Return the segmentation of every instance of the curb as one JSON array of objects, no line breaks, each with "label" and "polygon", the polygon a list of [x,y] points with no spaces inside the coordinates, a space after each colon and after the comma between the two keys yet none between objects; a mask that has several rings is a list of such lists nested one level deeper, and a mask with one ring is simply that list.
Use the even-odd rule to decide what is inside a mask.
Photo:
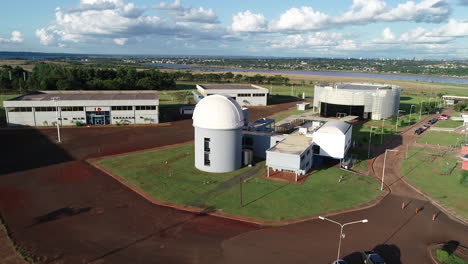
[{"label": "curb", "polygon": [[115,174],[106,168],[105,168],[98,163],[102,159],[147,151],[154,150],[186,144],[194,141],[187,142],[170,145],[148,149],[99,157],[86,160],[89,164],[110,176],[126,187],[135,192],[142,197],[153,204],[172,208],[183,211],[199,214],[205,214],[227,219],[263,226],[281,226],[303,222],[315,219],[319,216],[330,216],[367,209],[373,207],[386,197],[390,192],[388,189],[369,202],[352,207],[303,217],[299,218],[281,221],[282,220],[262,220],[219,212],[211,212],[206,210],[206,208],[202,208],[177,204],[157,199],[150,195],[140,188],[134,185],[125,179]]}]

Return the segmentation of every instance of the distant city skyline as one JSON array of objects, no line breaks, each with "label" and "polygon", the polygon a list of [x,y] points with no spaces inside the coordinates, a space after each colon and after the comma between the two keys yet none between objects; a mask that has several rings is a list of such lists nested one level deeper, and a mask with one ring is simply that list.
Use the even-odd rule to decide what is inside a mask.
[{"label": "distant city skyline", "polygon": [[468,59],[468,0],[345,0],[311,1],[300,0],[271,2],[262,0],[252,1],[230,1],[202,0],[198,1],[98,0],[52,0],[44,1],[5,1],[0,12],[2,24],[0,31],[0,51],[13,51],[71,53],[149,55],[268,56],[282,57],[393,58],[444,59]]}]

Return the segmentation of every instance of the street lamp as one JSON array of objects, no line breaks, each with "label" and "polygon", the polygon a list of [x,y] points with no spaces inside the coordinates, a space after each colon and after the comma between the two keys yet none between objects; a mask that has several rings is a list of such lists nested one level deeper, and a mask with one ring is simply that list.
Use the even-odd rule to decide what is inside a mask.
[{"label": "street lamp", "polygon": [[340,232],[338,249],[337,258],[336,260],[338,264],[339,257],[340,255],[341,241],[343,237],[343,230],[344,226],[359,223],[366,223],[369,221],[366,219],[360,220],[358,221],[350,222],[343,224],[340,223],[324,217],[323,216],[319,216],[319,219],[324,220],[331,222],[340,226]]},{"label": "street lamp", "polygon": [[416,107],[416,105],[411,105],[410,110],[409,120],[410,118],[409,122],[410,120],[410,125],[412,122],[411,116],[412,112],[412,107]]},{"label": "street lamp", "polygon": [[383,139],[384,129],[384,125],[385,119],[382,119],[381,134],[381,142],[379,143],[383,144]]},{"label": "street lamp", "polygon": [[421,119],[422,113],[422,109],[424,100],[423,99],[420,103],[420,107],[419,120]]},{"label": "street lamp", "polygon": [[375,127],[371,126],[370,128],[369,139],[368,154],[368,158],[370,158],[371,141],[372,137],[371,134],[372,136],[372,130],[373,128],[377,128],[379,127]]},{"label": "street lamp", "polygon": [[403,110],[398,110],[396,123],[395,128],[395,132],[397,132],[398,123],[399,119],[400,112],[406,112]]},{"label": "street lamp", "polygon": [[61,140],[60,131],[59,127],[58,110],[58,103],[59,97],[52,97],[51,99],[53,100],[55,105],[56,111],[56,123],[57,129],[58,141],[60,144]]},{"label": "street lamp", "polygon": [[399,150],[393,149],[386,149],[384,157],[383,169],[382,173],[381,190],[382,192],[383,188],[384,180],[385,172],[385,168],[386,162],[387,152],[399,152]]}]

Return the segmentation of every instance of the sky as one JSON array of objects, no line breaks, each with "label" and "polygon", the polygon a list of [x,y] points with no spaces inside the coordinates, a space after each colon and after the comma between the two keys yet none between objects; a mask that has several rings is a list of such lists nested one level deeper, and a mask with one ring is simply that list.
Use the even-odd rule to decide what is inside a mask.
[{"label": "sky", "polygon": [[62,53],[154,55],[268,56],[289,57],[417,58],[426,59],[468,59],[468,0],[288,0],[238,0],[234,1],[218,0],[179,0],[169,1],[135,0],[16,0],[3,2],[0,11],[0,51],[54,52]]}]

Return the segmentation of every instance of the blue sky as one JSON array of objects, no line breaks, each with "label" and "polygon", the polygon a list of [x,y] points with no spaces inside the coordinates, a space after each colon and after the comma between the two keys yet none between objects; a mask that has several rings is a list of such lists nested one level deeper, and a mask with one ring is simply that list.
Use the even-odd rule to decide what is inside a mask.
[{"label": "blue sky", "polygon": [[468,59],[468,0],[381,0],[275,1],[257,0],[253,1],[187,0],[158,1],[140,0],[18,0],[2,2],[0,36],[0,51],[26,51],[105,54],[191,55],[299,56],[304,57],[358,57],[447,58]]}]

